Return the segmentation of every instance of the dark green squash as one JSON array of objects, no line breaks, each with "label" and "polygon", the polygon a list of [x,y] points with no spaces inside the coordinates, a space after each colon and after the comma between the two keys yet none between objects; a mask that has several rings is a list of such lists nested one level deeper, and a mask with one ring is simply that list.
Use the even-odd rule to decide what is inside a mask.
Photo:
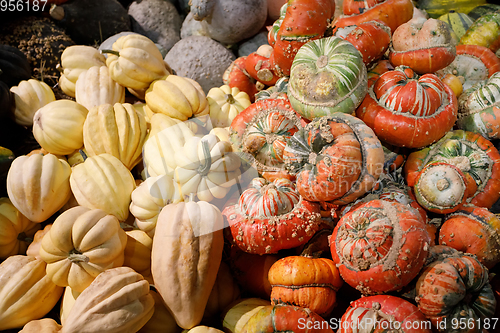
[{"label": "dark green squash", "polygon": [[15,157],[14,153],[10,150],[4,147],[0,146],[0,197],[4,197],[7,196],[6,186],[6,182],[7,174],[11,164]]},{"label": "dark green squash", "polygon": [[0,81],[0,121],[1,121],[6,118],[13,118],[12,108],[13,102],[12,94],[10,91],[9,87],[4,82]]},{"label": "dark green squash", "polygon": [[25,54],[15,47],[8,45],[0,45],[0,81],[6,83],[9,88],[13,86],[18,85],[20,81],[27,80],[31,78],[31,68],[27,58]]},{"label": "dark green squash", "polygon": [[500,11],[500,5],[496,4],[485,4],[476,7],[471,10],[468,14],[473,20],[477,20],[478,18],[482,16],[496,11]]},{"label": "dark green squash", "polygon": [[458,40],[462,37],[472,24],[475,21],[466,14],[458,12],[451,10],[450,12],[439,17],[438,19],[443,21],[447,23],[455,34]]}]

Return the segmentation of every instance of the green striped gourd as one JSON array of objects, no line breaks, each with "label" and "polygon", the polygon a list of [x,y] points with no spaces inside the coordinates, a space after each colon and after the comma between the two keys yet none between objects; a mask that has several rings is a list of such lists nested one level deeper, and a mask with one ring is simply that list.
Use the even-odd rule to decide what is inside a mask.
[{"label": "green striped gourd", "polygon": [[438,19],[447,23],[455,34],[458,40],[462,37],[472,24],[475,21],[466,14],[458,12],[451,10],[450,12],[439,17]]}]

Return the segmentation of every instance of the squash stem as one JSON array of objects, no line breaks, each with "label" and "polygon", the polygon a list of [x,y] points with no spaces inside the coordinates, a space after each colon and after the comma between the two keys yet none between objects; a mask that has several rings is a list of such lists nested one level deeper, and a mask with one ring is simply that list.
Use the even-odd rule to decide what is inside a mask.
[{"label": "squash stem", "polygon": [[117,55],[115,56],[119,56],[119,52],[114,50],[104,49],[106,50],[101,50],[100,53],[103,54],[103,53]]},{"label": "squash stem", "polygon": [[207,141],[208,140],[201,140],[201,143],[204,157],[203,162],[199,168],[198,167],[198,172],[203,176],[207,175],[210,169],[212,163],[209,145]]},{"label": "squash stem", "polygon": [[69,252],[68,259],[73,263],[78,263],[83,262],[87,263],[89,262],[89,258],[78,251],[79,250],[74,249]]},{"label": "squash stem", "polygon": [[82,150],[84,149],[80,149],[79,152],[82,157],[84,161],[88,158],[87,154]]}]

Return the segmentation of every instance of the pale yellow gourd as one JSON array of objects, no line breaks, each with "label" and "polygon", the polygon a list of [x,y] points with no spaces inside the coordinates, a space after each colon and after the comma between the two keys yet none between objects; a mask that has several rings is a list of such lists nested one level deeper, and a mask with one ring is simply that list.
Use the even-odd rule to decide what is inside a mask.
[{"label": "pale yellow gourd", "polygon": [[82,72],[79,76],[76,82],[75,91],[76,102],[77,102],[85,107],[89,110],[94,107],[104,104],[125,103],[125,88],[113,80],[110,75],[107,67],[104,65],[102,66],[94,66]]},{"label": "pale yellow gourd", "polygon": [[167,175],[162,175],[154,177],[149,177],[143,182],[132,192],[131,199],[131,203],[129,208],[132,215],[136,218],[135,223],[137,227],[147,233],[150,237],[154,236],[157,219],[160,212],[163,207],[170,203],[178,202],[178,191],[174,188],[176,187],[171,177]]},{"label": "pale yellow gourd", "polygon": [[152,82],[169,74],[162,56],[156,45],[148,38],[142,35],[136,34],[131,34],[123,36],[116,40],[112,47],[112,54],[105,50],[102,51],[108,53],[106,64],[110,72],[111,78],[122,86],[136,90],[147,89]]},{"label": "pale yellow gourd", "polygon": [[16,123],[25,126],[32,126],[35,112],[42,107],[56,100],[55,96],[51,88],[44,82],[33,79],[22,81],[17,85],[10,88],[14,99],[14,115]]},{"label": "pale yellow gourd", "polygon": [[77,79],[82,72],[94,66],[102,66],[106,65],[106,58],[101,54],[99,50],[91,46],[79,45],[73,45],[73,46],[66,47],[61,55],[61,75],[59,79],[59,86],[65,94],[71,97],[75,97],[75,87]]},{"label": "pale yellow gourd", "polygon": [[251,105],[250,99],[247,93],[239,90],[237,87],[231,87],[227,85],[222,85],[224,86],[211,88],[207,94],[207,98],[209,105],[209,112],[211,121],[213,127],[228,127],[236,116],[245,109]]},{"label": "pale yellow gourd", "polygon": [[218,208],[207,202],[184,202],[168,205],[163,208],[158,218],[152,252],[152,273],[156,288],[179,326],[189,330],[201,322],[208,299],[215,282],[222,255],[224,239],[222,231],[223,225],[222,214]]},{"label": "pale yellow gourd", "polygon": [[151,259],[152,243],[153,241],[151,237],[147,235],[144,231],[140,230],[129,230],[125,232],[127,236],[127,242],[124,251],[124,259],[123,266],[130,267],[142,275],[149,275],[151,270]]},{"label": "pale yellow gourd", "polygon": [[147,134],[147,124],[143,114],[139,113],[130,103],[116,103],[113,105],[109,104],[105,104],[92,108],[88,114],[83,127],[83,133],[84,145],[88,156],[93,156],[107,153],[117,158],[130,170],[142,160],[142,150]]},{"label": "pale yellow gourd", "polygon": [[79,206],[68,210],[57,217],[50,230],[43,238],[39,252],[40,256],[47,264],[46,273],[56,285],[63,287],[69,286],[78,293],[86,289],[98,274],[109,268],[121,266],[124,260],[124,250],[127,240],[126,232],[122,230],[116,217],[98,209],[91,209]]},{"label": "pale yellow gourd", "polygon": [[154,113],[162,113],[173,118],[184,121],[192,117],[197,117],[209,114],[209,108],[208,101],[204,92],[200,85],[192,79],[175,75],[169,75],[166,78],[154,81],[146,92],[145,98],[148,108]]},{"label": "pale yellow gourd", "polygon": [[130,171],[124,166],[122,162],[115,157],[109,154],[102,154],[94,156],[87,157],[85,161],[73,167],[70,182],[71,189],[79,205],[93,209],[100,209],[110,214],[115,216],[121,221],[125,221],[129,214],[129,207],[131,200],[131,194],[135,187],[135,181]]},{"label": "pale yellow gourd", "polygon": [[270,301],[257,298],[245,298],[247,299],[242,299],[234,303],[226,312],[223,316],[223,326],[226,332],[233,333],[240,333],[247,322],[255,313],[259,311],[262,307],[271,305]]},{"label": "pale yellow gourd", "polygon": [[85,107],[71,100],[61,99],[52,102],[39,109],[34,115],[33,122],[33,133],[36,140],[42,148],[53,154],[68,155],[83,146],[83,127],[88,111]]},{"label": "pale yellow gourd", "polygon": [[153,297],[150,292],[149,283],[139,274],[128,267],[119,267],[109,269],[100,274],[96,278],[77,298],[60,333],[82,333],[97,332],[101,333],[136,332],[150,320],[155,310]]},{"label": "pale yellow gourd", "polygon": [[65,287],[61,302],[60,311],[59,310],[61,324],[64,325],[65,322],[68,315],[75,303],[77,298],[81,293],[74,290],[70,287],[69,286]]},{"label": "pale yellow gourd", "polygon": [[176,119],[170,117],[166,115],[157,113],[151,117],[151,129],[149,134],[143,147],[143,159],[148,175],[151,176],[168,175],[173,177],[174,171],[176,167],[175,153],[183,150],[184,143],[194,135],[193,131],[187,127],[185,123]]},{"label": "pale yellow gourd", "polygon": [[57,323],[54,319],[50,318],[44,318],[37,320],[33,320],[27,323],[19,333],[55,333],[60,331],[62,327],[62,326]]},{"label": "pale yellow gourd", "polygon": [[42,222],[46,220],[61,208],[68,200],[71,194],[70,183],[71,168],[65,160],[59,159],[53,154],[42,155],[40,154],[35,154],[30,156],[18,156],[12,163],[7,176],[7,193],[13,205],[25,216],[31,221],[36,222]]},{"label": "pale yellow gourd", "polygon": [[46,265],[44,261],[31,256],[17,255],[9,257],[0,264],[0,331],[13,328],[20,328],[32,320],[39,319],[46,315],[55,305],[61,296],[64,288],[56,286],[46,274]]},{"label": "pale yellow gourd", "polygon": [[28,247],[33,239],[36,232],[40,229],[41,225],[30,221],[23,215],[19,211],[11,202],[9,198],[4,197],[0,199],[0,261],[12,255],[25,254]]}]

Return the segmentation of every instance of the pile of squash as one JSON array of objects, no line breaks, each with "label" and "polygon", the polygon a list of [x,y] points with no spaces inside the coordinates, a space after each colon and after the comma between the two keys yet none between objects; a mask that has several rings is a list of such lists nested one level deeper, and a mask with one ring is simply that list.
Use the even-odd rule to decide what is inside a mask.
[{"label": "pile of squash", "polygon": [[69,46],[62,52],[58,85],[66,97],[57,99],[50,85],[31,78],[26,57],[14,47],[0,46],[0,115],[6,126],[20,126],[39,147],[27,153],[18,145],[0,147],[0,278],[0,332],[161,332],[165,333],[336,332],[497,332],[500,294],[500,216],[496,214],[500,197],[500,21],[500,8],[481,2],[448,8],[447,1],[417,1],[417,7],[429,10],[430,19],[409,0],[362,1],[290,0],[281,7],[281,16],[269,28],[269,44],[234,62],[224,74],[224,84],[205,93],[197,81],[174,73],[152,40],[139,34],[124,34],[106,50],[84,45]]}]

